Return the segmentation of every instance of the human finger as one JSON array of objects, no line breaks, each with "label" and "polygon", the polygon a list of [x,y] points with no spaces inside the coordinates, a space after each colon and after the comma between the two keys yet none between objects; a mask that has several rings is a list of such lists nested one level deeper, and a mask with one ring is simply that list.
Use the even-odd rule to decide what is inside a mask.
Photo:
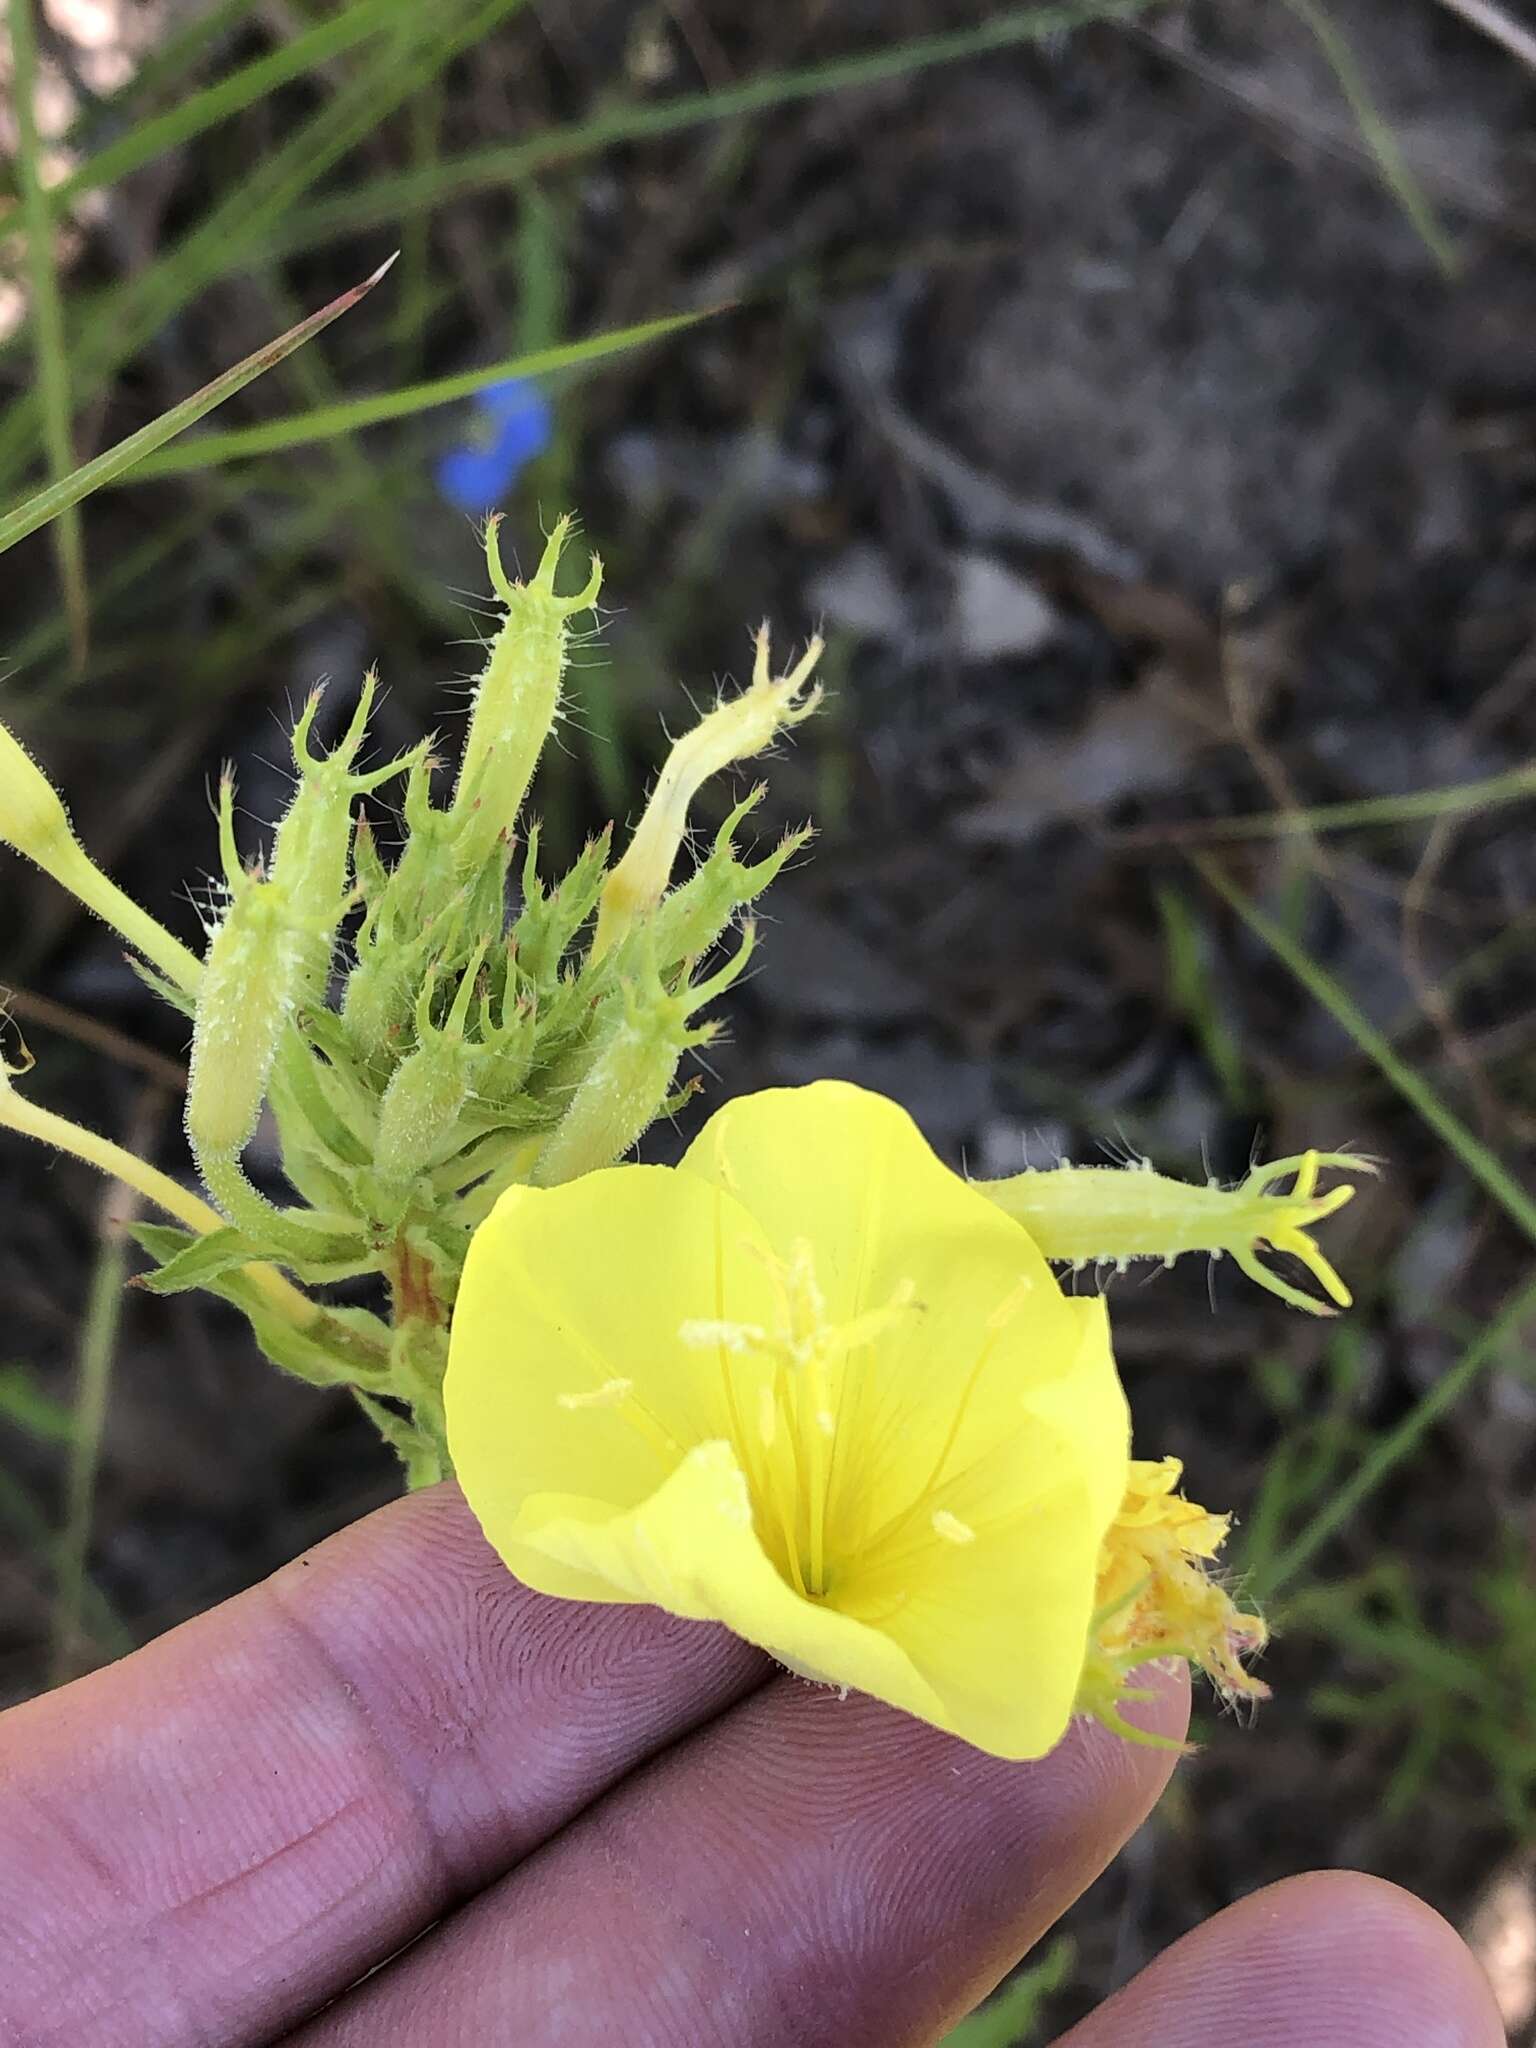
[{"label": "human finger", "polygon": [[[1171,1750],[1138,1746],[1081,1722],[1039,1763],[1006,1764],[880,1705],[781,1678],[621,1785],[547,1849],[297,2036],[291,2048],[360,2048],[398,2039],[418,2048],[469,2048],[515,2038],[520,2048],[617,2038],[629,2048],[786,2048],[895,2048],[929,2041],[971,2006],[1097,1875],[1153,1804],[1175,1762]],[[1188,1708],[1183,1677],[1159,1677],[1148,1726],[1177,1739]]]},{"label": "human finger", "polygon": [[280,2032],[536,1847],[626,1773],[767,1678],[768,1662],[717,1628],[678,1621],[650,1609],[551,1602],[524,1589],[493,1556],[455,1488],[447,1485],[379,1510],[256,1588],[111,1667],[0,1718],[0,2040],[125,2048],[237,2047]]},{"label": "human finger", "polygon": [[1424,1903],[1383,1880],[1348,1872],[1320,1872],[1274,1884],[1227,1909],[1167,1950],[1106,2004],[1060,2039],[1055,2048],[1207,2048],[1211,2041],[1239,2041],[1252,2048],[1503,2048],[1505,2031],[1485,1976],[1454,1930]]}]

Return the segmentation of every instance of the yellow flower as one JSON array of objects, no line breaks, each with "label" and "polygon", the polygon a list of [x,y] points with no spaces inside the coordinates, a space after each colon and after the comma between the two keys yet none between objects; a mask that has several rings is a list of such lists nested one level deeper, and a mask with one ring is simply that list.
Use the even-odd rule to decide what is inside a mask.
[{"label": "yellow flower", "polygon": [[1101,1554],[1097,1610],[1079,1704],[1125,1734],[1137,1732],[1118,1715],[1127,1674],[1156,1657],[1179,1657],[1200,1668],[1227,1700],[1267,1698],[1267,1688],[1244,1668],[1242,1658],[1262,1648],[1268,1634],[1260,1617],[1242,1612],[1209,1570],[1230,1531],[1230,1516],[1212,1514],[1176,1493],[1182,1474],[1181,1461],[1171,1457],[1156,1462],[1132,1460],[1124,1501],[1106,1536]]},{"label": "yellow flower", "polygon": [[526,1584],[555,1597],[652,1603],[685,1617],[716,1619],[802,1675],[869,1693],[1005,1758],[1040,1756],[1058,1740],[1077,1704],[1099,1592],[1102,1550],[1129,1483],[1128,1419],[1101,1302],[1067,1299],[1027,1231],[938,1161],[903,1110],[855,1087],[827,1082],[740,1099],[720,1110],[676,1169],[620,1165],[553,1187],[510,1189],[474,1239],[457,1304],[445,1391],[450,1449],[461,1483],[493,1546]]},{"label": "yellow flower", "polygon": [[[1078,1711],[1145,1741],[1123,1714],[1135,1668],[1171,1656],[1198,1666],[1227,1699],[1265,1695],[1241,1661],[1266,1639],[1212,1572],[1230,1523],[1180,1496],[1180,1462],[1134,1460],[1102,1302],[1065,1297],[1031,1229],[939,1162],[903,1110],[842,1082],[743,1097],[717,1113],[677,1169],[624,1165],[504,1195],[473,1241],[456,1310],[445,1390],[450,1453],[467,1496],[497,1552],[528,1585],[559,1598],[652,1603],[684,1617],[718,1620],[804,1676],[869,1693],[1005,1758],[1043,1755]],[[1142,1219],[1106,1181],[1106,1200],[1074,1224],[1108,1257],[1136,1255]]]}]

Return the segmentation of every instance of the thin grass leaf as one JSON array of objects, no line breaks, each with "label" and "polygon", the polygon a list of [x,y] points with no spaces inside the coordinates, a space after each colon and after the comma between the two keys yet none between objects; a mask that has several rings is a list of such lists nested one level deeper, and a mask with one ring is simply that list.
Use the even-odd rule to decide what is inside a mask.
[{"label": "thin grass leaf", "polygon": [[1379,110],[1349,44],[1322,7],[1313,0],[1285,0],[1293,13],[1306,25],[1318,43],[1348,103],[1362,137],[1374,157],[1384,180],[1446,277],[1454,278],[1461,268],[1457,250],[1437,218],[1389,123]]},{"label": "thin grass leaf", "polygon": [[42,1442],[68,1444],[74,1436],[75,1420],[73,1411],[44,1392],[30,1366],[17,1362],[0,1368],[0,1419]]},{"label": "thin grass leaf", "polygon": [[[98,392],[141,347],[147,346],[200,290],[231,271],[271,257],[277,227],[311,186],[366,138],[404,101],[526,0],[439,0],[432,8],[406,8],[398,13],[383,44],[301,129],[259,162],[184,236],[126,282],[98,295],[88,316],[80,322],[73,362],[77,404]],[[37,425],[35,406],[19,398],[0,420],[0,485],[14,477],[31,457]]]},{"label": "thin grass leaf", "polygon": [[1241,1112],[1249,1097],[1239,1038],[1229,1022],[1212,977],[1210,951],[1206,936],[1182,892],[1163,884],[1154,892],[1164,934],[1170,998],[1193,1030],[1230,1111]]},{"label": "thin grass leaf", "polygon": [[893,81],[934,68],[1038,41],[1093,22],[1125,20],[1149,11],[1155,0],[1070,0],[1066,3],[1004,10],[976,27],[916,38],[852,56],[768,74],[724,89],[692,92],[654,103],[616,106],[588,119],[552,129],[520,143],[474,151],[425,168],[371,178],[364,187],[303,209],[282,225],[279,245],[286,254],[387,222],[455,197],[519,183],[537,171],[573,164],[620,144],[651,140],[842,91]]},{"label": "thin grass leaf", "polygon": [[358,0],[355,4],[320,22],[264,56],[250,62],[155,117],[143,121],[103,149],[90,156],[48,193],[55,214],[84,194],[111,183],[257,103],[282,86],[308,73],[399,19],[399,0]]},{"label": "thin grass leaf", "polygon": [[[15,112],[35,371],[48,471],[55,484],[68,477],[73,467],[68,346],[55,260],[55,238],[49,197],[42,179],[41,142],[37,126],[37,42],[33,0],[11,0],[9,16]],[[79,509],[70,503],[63,507],[52,537],[76,671],[84,667],[89,642],[89,601]]]},{"label": "thin grass leaf", "polygon": [[1536,1279],[1535,1275],[1517,1291],[1414,1407],[1377,1441],[1355,1469],[1269,1567],[1253,1579],[1252,1592],[1261,1602],[1270,1600],[1301,1573],[1329,1540],[1345,1527],[1368,1498],[1413,1451],[1441,1417],[1450,1411],[1478,1378],[1516,1338],[1536,1308]]},{"label": "thin grass leaf", "polygon": [[1320,1004],[1450,1148],[1471,1177],[1490,1195],[1536,1244],[1536,1201],[1527,1195],[1498,1156],[1469,1129],[1431,1085],[1400,1056],[1383,1032],[1371,1023],[1344,988],[1281,927],[1248,898],[1211,859],[1192,854],[1196,869]]},{"label": "thin grass leaf", "polygon": [[[43,1511],[30,1492],[14,1474],[0,1466],[0,1525],[9,1525],[19,1543],[41,1560],[52,1562],[56,1546],[53,1531]],[[94,1581],[88,1579],[84,1588],[83,1617],[96,1644],[110,1656],[122,1656],[137,1646],[135,1636]]]},{"label": "thin grass leaf", "polygon": [[65,1524],[58,1547],[50,1661],[50,1682],[56,1685],[73,1676],[79,1665],[87,1586],[87,1561],[94,1514],[101,1449],[128,1272],[128,1239],[115,1213],[105,1213],[82,1324],[66,1493]]},{"label": "thin grass leaf", "polygon": [[[254,12],[260,0],[219,0],[176,33],[167,35],[118,89],[101,97],[92,97],[79,109],[60,141],[72,151],[88,148],[91,134],[132,122],[131,108],[157,96],[163,87],[176,85],[200,61],[207,46],[240,17]],[[19,183],[12,163],[0,165],[0,192],[19,199]]]},{"label": "thin grass leaf", "polygon": [[1029,2039],[1042,2020],[1045,2002],[1070,1982],[1077,1958],[1076,1945],[1071,1936],[1058,1936],[1035,1962],[1016,1973],[1007,1984],[975,2012],[944,2037],[938,2048],[1012,2048]]},{"label": "thin grass leaf", "polygon": [[381,280],[395,259],[391,258],[367,278],[131,436],[32,497],[0,519],[0,553],[55,519],[98,489],[121,480],[144,459],[292,353],[351,308]]},{"label": "thin grass leaf", "polygon": [[1397,828],[1432,823],[1446,816],[1471,814],[1536,797],[1536,765],[1529,765],[1482,779],[1390,796],[1353,799],[1329,804],[1164,825],[1115,835],[1115,845],[1156,847],[1312,836],[1328,832],[1373,828]]},{"label": "thin grass leaf", "polygon": [[84,107],[71,128],[68,140],[83,145],[91,132],[108,120],[118,124],[129,119],[128,109],[177,86],[201,62],[210,45],[245,18],[264,10],[263,0],[216,0],[165,36],[143,58],[135,72],[116,91]]},{"label": "thin grass leaf", "polygon": [[134,482],[208,468],[329,440],[379,422],[407,417],[466,398],[489,385],[515,377],[537,377],[581,367],[674,333],[710,316],[706,311],[669,316],[508,359],[483,368],[321,408],[290,417],[195,439],[144,463],[135,471]]}]

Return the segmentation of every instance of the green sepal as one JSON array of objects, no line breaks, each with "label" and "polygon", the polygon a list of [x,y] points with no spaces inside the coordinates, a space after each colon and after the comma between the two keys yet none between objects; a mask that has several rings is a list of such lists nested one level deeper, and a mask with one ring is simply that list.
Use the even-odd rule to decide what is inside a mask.
[{"label": "green sepal", "polygon": [[183,989],[135,954],[129,953],[123,956],[130,967],[153,993],[187,1017],[195,1021],[197,1005],[195,992]]},{"label": "green sepal", "polygon": [[404,1466],[407,1490],[416,1491],[447,1476],[447,1464],[441,1449],[426,1432],[379,1400],[354,1387],[353,1397]]},{"label": "green sepal", "polygon": [[511,928],[516,960],[523,978],[539,993],[557,985],[560,968],[578,932],[595,913],[606,879],[612,832],[610,825],[588,842],[579,858],[559,883],[547,892],[538,875],[539,828],[536,824],[529,832],[522,871],[523,907]]},{"label": "green sepal", "polygon": [[160,1262],[157,1270],[140,1276],[139,1285],[151,1292],[165,1296],[211,1286],[230,1272],[264,1258],[264,1252],[242,1233],[230,1226],[201,1235],[173,1227],[140,1223],[130,1226],[135,1241]]},{"label": "green sepal", "polygon": [[250,1324],[260,1350],[273,1363],[313,1385],[357,1388],[360,1383],[388,1392],[390,1375],[387,1351],[388,1327],[367,1311],[350,1308],[328,1308],[305,1330],[296,1329],[264,1306],[259,1293],[233,1275],[213,1290],[242,1310]]},{"label": "green sepal", "polygon": [[765,891],[788,861],[814,835],[808,826],[786,836],[772,852],[753,862],[740,860],[733,844],[736,829],[765,794],[761,784],[732,810],[717,834],[711,852],[686,882],[669,893],[632,935],[628,947],[646,943],[663,972],[686,960],[697,959],[719,941],[736,914]]},{"label": "green sepal", "polygon": [[[283,1143],[284,1163],[287,1167],[290,1136],[297,1141],[297,1149],[343,1167],[361,1165],[369,1158],[370,1147],[365,1137],[352,1126],[329,1086],[329,1076],[334,1070],[312,1053],[300,1028],[285,1033],[270,1085],[270,1093]],[[356,1106],[343,1089],[337,1089],[349,1110]]]}]

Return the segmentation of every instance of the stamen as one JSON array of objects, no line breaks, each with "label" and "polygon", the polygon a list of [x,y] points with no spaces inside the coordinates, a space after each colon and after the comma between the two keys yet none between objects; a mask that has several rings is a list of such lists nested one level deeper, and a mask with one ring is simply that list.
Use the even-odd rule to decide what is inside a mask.
[{"label": "stamen", "polygon": [[557,1403],[561,1408],[569,1411],[613,1408],[621,1405],[633,1390],[633,1380],[616,1377],[608,1380],[595,1389],[583,1392],[563,1392],[557,1395]]},{"label": "stamen", "polygon": [[825,1334],[825,1355],[830,1358],[846,1355],[873,1342],[881,1336],[911,1308],[917,1307],[915,1282],[904,1278],[893,1291],[891,1298],[884,1306],[868,1311],[845,1324],[831,1327]]},{"label": "stamen", "polygon": [[976,1531],[947,1509],[937,1509],[931,1515],[931,1525],[935,1534],[945,1541],[958,1546],[967,1545],[975,1541]]},{"label": "stamen", "polygon": [[764,1347],[767,1341],[766,1332],[758,1325],[719,1319],[686,1319],[679,1329],[679,1339],[686,1347],[702,1349],[721,1346],[730,1352],[739,1354],[751,1349]]}]

